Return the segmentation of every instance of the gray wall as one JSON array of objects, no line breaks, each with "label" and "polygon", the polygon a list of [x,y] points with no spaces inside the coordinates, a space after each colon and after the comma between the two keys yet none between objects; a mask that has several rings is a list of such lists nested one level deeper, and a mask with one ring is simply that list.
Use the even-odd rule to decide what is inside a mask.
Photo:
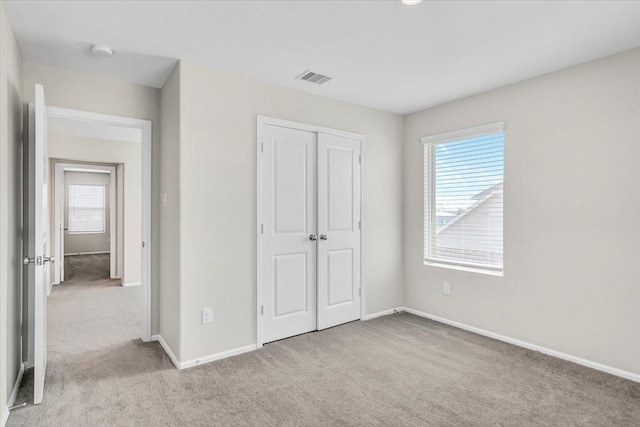
[{"label": "gray wall", "polygon": [[22,56],[9,23],[0,2],[0,424],[7,415],[7,404],[18,375],[22,359],[22,321],[22,231],[23,214],[22,209],[23,160],[22,155],[23,106],[22,95]]},{"label": "gray wall", "polygon": [[[276,85],[265,83],[235,74],[216,71],[181,61],[180,68],[180,126],[179,157],[166,161],[179,162],[180,220],[180,359],[184,361],[256,343],[256,118],[259,114],[332,128],[366,135],[364,159],[365,176],[364,265],[366,280],[366,311],[371,314],[403,304],[402,232],[402,117]],[[201,308],[213,306],[214,324],[200,325]]]},{"label": "gray wall", "polygon": [[167,205],[162,207],[160,217],[161,247],[160,284],[160,317],[159,322],[161,334],[179,360],[181,355],[180,336],[180,238],[180,138],[180,64],[177,65],[163,87],[161,93],[161,168],[162,172],[161,195],[166,193]]},{"label": "gray wall", "polygon": [[[160,262],[159,247],[160,183],[160,152],[158,148],[160,143],[160,90],[148,87],[106,79],[38,64],[24,62],[24,102],[34,102],[34,87],[35,83],[44,84],[47,105],[149,120],[153,122],[152,154],[153,158],[152,185],[152,238],[153,242],[152,275],[151,279],[152,291],[152,333],[157,333],[159,321],[158,316],[159,293],[157,285]],[[107,160],[103,158],[94,161],[103,162],[122,163],[116,160]],[[69,144],[74,145],[77,141],[70,140]],[[49,156],[56,156],[50,150]],[[49,143],[53,139],[49,135]]]},{"label": "gray wall", "polygon": [[[405,305],[421,311],[634,373],[640,374],[640,176],[638,169],[640,151],[640,50],[636,49],[416,113],[405,117],[404,162],[404,233]],[[498,121],[505,121],[504,239],[504,278],[423,265],[423,165],[419,137]],[[451,297],[442,294],[442,282],[451,283]]]},{"label": "gray wall", "polygon": [[81,172],[64,172],[64,228],[68,228],[69,214],[69,185],[76,184],[92,184],[103,185],[105,188],[105,232],[101,233],[77,234],[64,232],[64,244],[65,254],[70,254],[100,252],[110,252],[110,244],[110,174]]}]

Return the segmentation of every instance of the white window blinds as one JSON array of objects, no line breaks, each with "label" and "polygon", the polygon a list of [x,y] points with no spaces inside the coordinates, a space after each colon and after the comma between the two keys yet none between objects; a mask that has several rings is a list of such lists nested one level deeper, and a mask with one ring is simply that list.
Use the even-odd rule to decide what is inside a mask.
[{"label": "white window blinds", "polygon": [[424,258],[427,263],[440,263],[502,271],[503,265],[503,191],[504,159],[502,122],[489,125],[422,138],[424,147]]},{"label": "white window blinds", "polygon": [[97,185],[69,185],[69,203],[68,228],[70,233],[105,233],[105,186]]}]

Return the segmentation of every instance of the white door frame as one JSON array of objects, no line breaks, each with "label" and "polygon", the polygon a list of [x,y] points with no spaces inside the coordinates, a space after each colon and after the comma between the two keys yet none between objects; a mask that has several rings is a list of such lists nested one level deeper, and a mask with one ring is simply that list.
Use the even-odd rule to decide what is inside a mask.
[{"label": "white door frame", "polygon": [[64,197],[65,192],[64,183],[64,172],[108,173],[110,176],[109,213],[110,237],[110,278],[119,278],[124,267],[116,262],[121,258],[117,256],[123,248],[123,244],[117,237],[117,232],[123,225],[117,223],[117,211],[118,207],[116,201],[116,167],[112,166],[80,163],[71,163],[66,161],[54,160],[54,193],[53,202],[54,210],[53,233],[54,255],[58,261],[60,268],[55,268],[54,275],[53,285],[59,284],[63,279],[60,272],[64,265],[64,254],[60,251],[61,243],[64,239],[63,227],[64,225],[64,212],[65,208]]},{"label": "white door frame", "polygon": [[270,117],[262,115],[257,115],[256,164],[257,198],[257,206],[256,239],[257,246],[256,255],[257,274],[256,287],[257,291],[256,308],[256,338],[257,348],[261,348],[263,344],[262,323],[262,307],[263,303],[262,294],[262,203],[263,199],[262,184],[262,131],[263,125],[271,125],[305,131],[329,134],[346,137],[359,140],[362,158],[360,187],[361,209],[360,217],[361,225],[360,243],[361,247],[360,255],[361,299],[361,307],[360,320],[365,320],[366,309],[365,305],[366,285],[364,263],[364,238],[365,232],[364,219],[365,205],[364,201],[365,139],[364,135],[307,124]]},{"label": "white door frame", "polygon": [[151,276],[152,242],[151,237],[152,199],[152,190],[151,186],[152,178],[152,121],[105,114],[48,106],[47,113],[49,117],[53,117],[91,123],[137,129],[141,130],[142,140],[142,233],[141,239],[142,253],[141,283],[142,293],[142,322],[141,340],[146,341],[151,341]]}]

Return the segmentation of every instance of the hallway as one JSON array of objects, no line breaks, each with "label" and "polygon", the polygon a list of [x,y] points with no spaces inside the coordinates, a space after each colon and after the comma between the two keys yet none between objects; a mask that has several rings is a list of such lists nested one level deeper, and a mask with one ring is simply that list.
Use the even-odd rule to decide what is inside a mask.
[{"label": "hallway", "polygon": [[[155,354],[156,346],[143,344],[140,340],[141,300],[141,287],[120,287],[120,279],[109,279],[109,254],[67,256],[65,260],[65,280],[61,285],[54,286],[48,299],[47,326],[48,363],[45,390],[46,401],[38,407],[31,406],[15,410],[12,414],[9,423],[21,425],[21,416],[29,416],[30,411],[43,411],[50,415],[48,406],[62,398],[66,399],[77,393],[80,400],[84,400],[83,396],[88,390],[82,386],[82,377],[92,382],[87,375],[129,363],[142,353],[132,358],[132,352],[137,352],[139,347],[146,347]],[[32,402],[32,373],[29,369],[25,374],[15,403]],[[75,412],[80,416],[85,409],[79,404],[74,409],[64,406],[56,407],[54,411]],[[143,366],[148,357],[141,357],[140,361]],[[145,367],[141,366],[134,370],[142,371]]]},{"label": "hallway", "polygon": [[109,279],[110,273],[110,254],[90,254],[86,255],[66,255],[64,260],[65,280],[63,284],[67,285],[73,283],[97,281],[103,279]]}]

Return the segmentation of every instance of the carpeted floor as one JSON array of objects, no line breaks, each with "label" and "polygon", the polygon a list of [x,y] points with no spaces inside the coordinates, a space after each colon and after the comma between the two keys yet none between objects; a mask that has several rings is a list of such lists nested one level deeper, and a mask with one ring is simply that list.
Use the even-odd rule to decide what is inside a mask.
[{"label": "carpeted floor", "polygon": [[[54,288],[49,303],[49,361],[44,403],[13,411],[8,426],[175,426],[231,426],[330,426],[368,425],[389,426],[640,426],[640,384],[408,314],[396,314],[364,322],[358,322],[265,345],[261,350],[184,370],[176,370],[158,343],[143,343],[136,338],[139,328],[139,288],[121,288],[106,281],[101,284],[79,283]],[[28,386],[20,391],[22,398],[30,392]]]},{"label": "carpeted floor", "polygon": [[110,275],[110,254],[71,255],[66,255],[64,258],[65,281],[62,283],[67,284],[70,282],[87,282],[105,279],[109,279]]}]

